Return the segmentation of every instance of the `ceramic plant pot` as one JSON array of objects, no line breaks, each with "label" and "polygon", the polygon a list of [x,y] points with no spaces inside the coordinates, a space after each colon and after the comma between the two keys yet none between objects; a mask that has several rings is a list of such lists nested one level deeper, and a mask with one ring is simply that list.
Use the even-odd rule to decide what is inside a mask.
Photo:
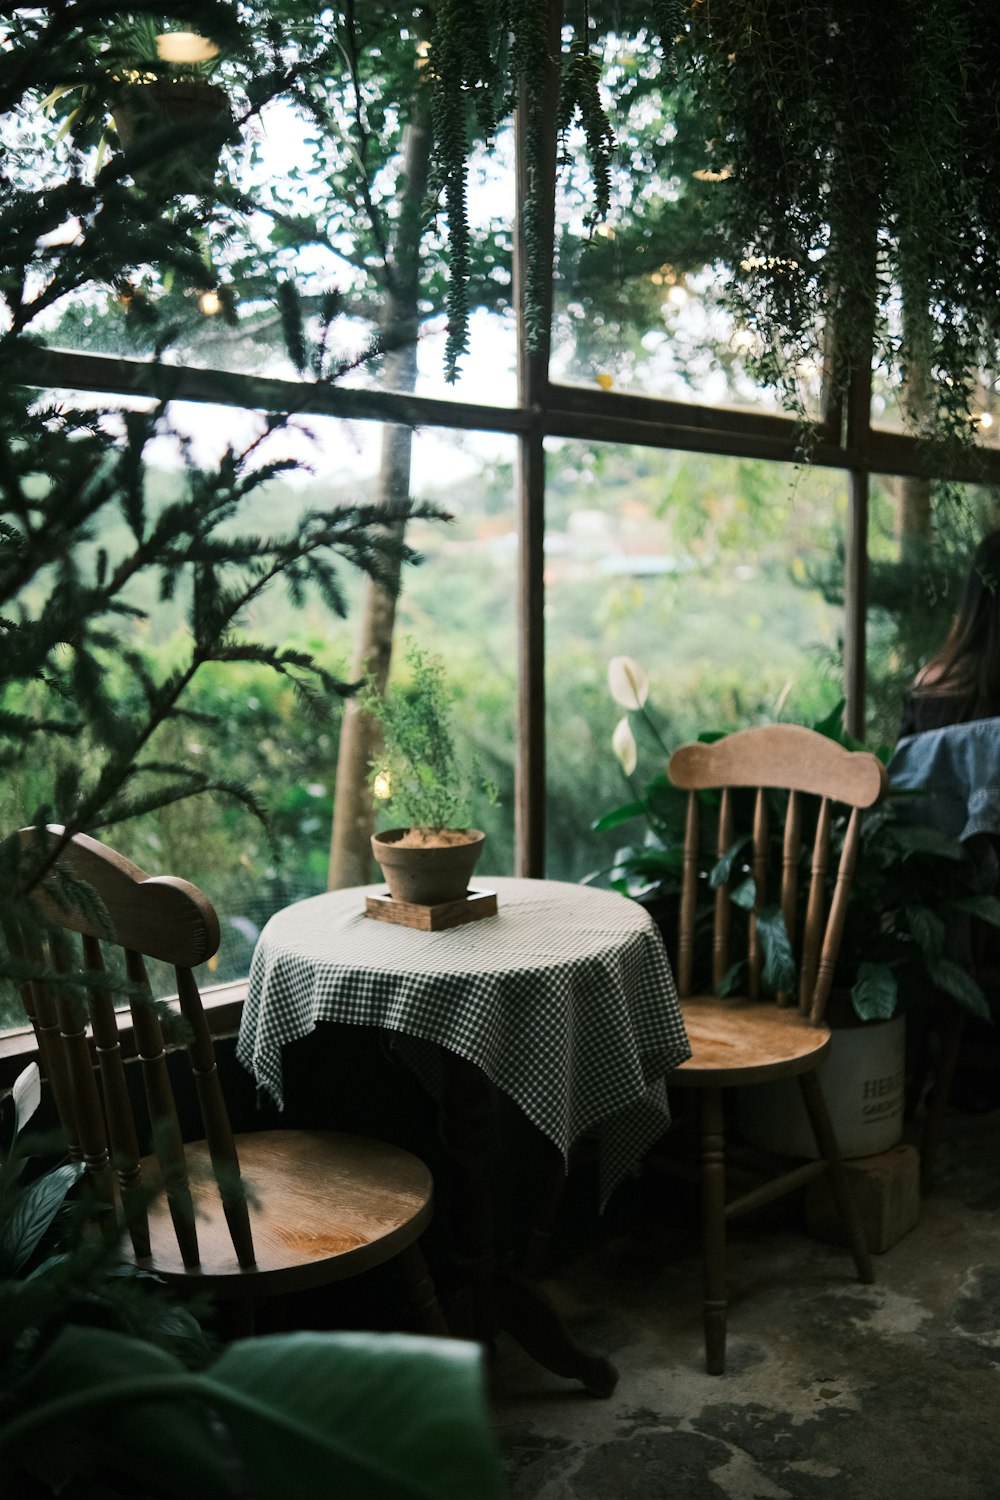
[{"label": "ceramic plant pot", "polygon": [[[889,1020],[840,1026],[833,1020],[830,1049],[819,1065],[818,1073],[842,1155],[849,1160],[888,1151],[899,1143],[903,1130],[905,1051],[905,1015],[899,1012]],[[741,1134],[750,1142],[774,1153],[815,1159],[819,1155],[809,1120],[800,1097],[796,1078],[736,1090],[736,1120]]]},{"label": "ceramic plant pot", "polygon": [[463,899],[467,892],[474,868],[481,854],[485,836],[481,830],[465,830],[466,837],[462,842],[405,844],[399,843],[411,830],[399,828],[374,834],[371,839],[373,854],[382,869],[391,897],[398,901],[420,905],[434,905]]}]

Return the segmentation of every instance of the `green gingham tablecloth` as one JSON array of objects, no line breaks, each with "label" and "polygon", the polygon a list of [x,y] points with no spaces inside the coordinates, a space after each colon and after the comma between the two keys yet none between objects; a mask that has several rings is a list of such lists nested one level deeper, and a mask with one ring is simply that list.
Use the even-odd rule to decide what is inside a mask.
[{"label": "green gingham tablecloth", "polygon": [[282,1108],[282,1046],[311,1032],[320,1021],[376,1027],[393,1034],[400,1056],[438,1100],[443,1086],[442,1046],[473,1062],[566,1156],[583,1133],[596,1133],[600,1146],[602,1204],[671,1122],[663,1075],[691,1056],[670,968],[659,932],[642,906],[615,893],[553,881],[482,877],[476,885],[497,891],[498,915],[438,932],[425,932],[364,917],[365,895],[385,886],[358,887],[320,895],[288,907],[271,918],[260,935],[252,961],[236,1056]]}]

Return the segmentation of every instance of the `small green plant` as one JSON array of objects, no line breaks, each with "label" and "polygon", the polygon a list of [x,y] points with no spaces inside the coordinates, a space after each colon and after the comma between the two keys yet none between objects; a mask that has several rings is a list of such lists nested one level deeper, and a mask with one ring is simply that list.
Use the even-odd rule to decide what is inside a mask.
[{"label": "small green plant", "polygon": [[410,640],[404,657],[409,670],[409,681],[381,695],[370,686],[363,695],[362,705],[380,721],[384,743],[384,753],[371,762],[370,781],[375,799],[385,804],[405,826],[437,830],[466,828],[470,825],[473,790],[478,783],[490,803],[496,802],[496,786],[486,778],[479,777],[474,764],[463,768],[454,748],[452,716],[454,694],[447,681],[445,663],[440,656],[429,653]]}]

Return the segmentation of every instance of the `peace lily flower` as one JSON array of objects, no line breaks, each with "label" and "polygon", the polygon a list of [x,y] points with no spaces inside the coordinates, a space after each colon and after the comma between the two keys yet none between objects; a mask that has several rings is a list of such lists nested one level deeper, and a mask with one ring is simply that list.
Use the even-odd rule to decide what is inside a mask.
[{"label": "peace lily flower", "polygon": [[608,668],[608,681],[611,694],[614,700],[626,709],[635,710],[641,709],[646,702],[649,691],[649,680],[643,669],[633,658],[626,656],[616,656],[610,660]]},{"label": "peace lily flower", "polygon": [[636,769],[637,761],[637,746],[627,714],[616,725],[612,738],[612,749],[627,776],[631,776]]}]

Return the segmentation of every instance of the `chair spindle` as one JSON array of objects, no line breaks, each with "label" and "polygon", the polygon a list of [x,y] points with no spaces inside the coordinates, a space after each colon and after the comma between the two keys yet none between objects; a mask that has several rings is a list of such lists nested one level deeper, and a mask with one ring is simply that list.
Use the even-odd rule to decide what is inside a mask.
[{"label": "chair spindle", "polygon": [[[798,871],[801,852],[801,806],[798,791],[791,790],[788,797],[783,842],[782,865],[781,910],[789,940],[794,947],[796,935],[798,880]],[[778,991],[776,998],[779,1006],[790,1006],[793,998],[788,991]]]},{"label": "chair spindle", "polygon": [[825,902],[824,885],[829,859],[831,812],[830,799],[823,797],[820,803],[812,855],[811,877],[806,914],[800,981],[799,1008],[802,1013],[811,1014],[824,926],[824,912]]},{"label": "chair spindle", "polygon": [[[717,992],[728,969],[730,918],[729,882],[725,882],[716,889],[713,942],[713,988]],[[732,844],[734,820],[731,794],[728,787],[722,791],[720,803],[718,831],[718,855],[720,860]]]},{"label": "chair spindle", "polygon": [[[135,1039],[141,1063],[153,1137],[153,1148],[160,1164],[168,1204],[183,1262],[187,1268],[197,1267],[200,1260],[194,1210],[180,1125],[169,1077],[163,1035],[159,1019],[149,998],[132,998],[130,1003]],[[129,979],[142,986],[147,997],[150,993],[145,966],[141,954],[125,949],[126,967]]]},{"label": "chair spindle", "polygon": [[766,878],[768,834],[768,813],[764,788],[758,788],[756,792],[753,828],[753,845],[752,870],[756,891],[754,907],[749,917],[748,950],[749,980],[749,995],[752,1000],[759,1000],[761,996],[761,981],[763,965],[762,949],[757,928],[757,911],[766,904]]},{"label": "chair spindle", "polygon": [[693,981],[694,941],[697,895],[699,827],[699,815],[696,791],[688,793],[685,831],[679,927],[678,958],[678,983],[680,996],[684,997],[691,993]]}]

